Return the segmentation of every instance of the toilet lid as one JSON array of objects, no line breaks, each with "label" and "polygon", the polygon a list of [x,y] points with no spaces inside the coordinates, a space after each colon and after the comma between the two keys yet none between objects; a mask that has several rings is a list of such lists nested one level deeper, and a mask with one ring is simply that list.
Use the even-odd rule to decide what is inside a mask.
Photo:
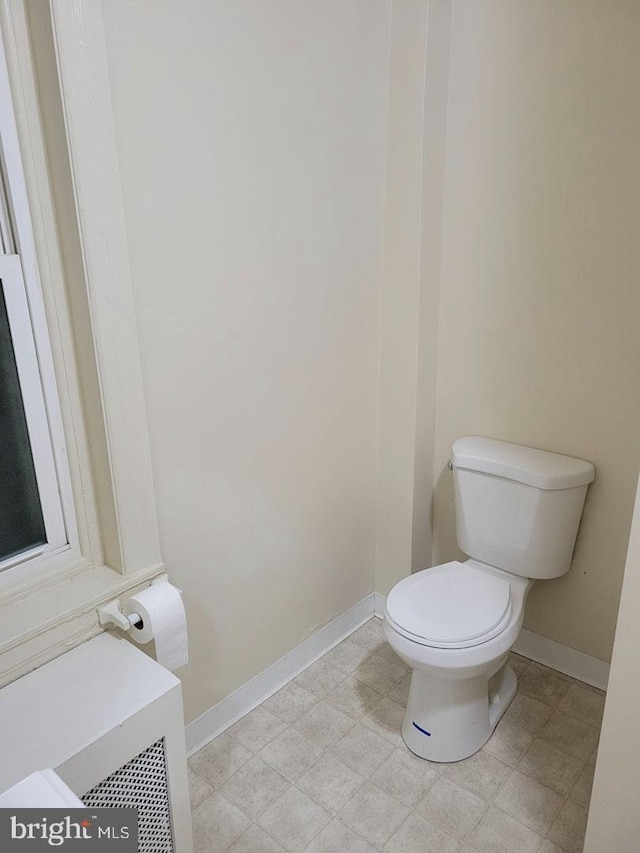
[{"label": "toilet lid", "polygon": [[387,615],[402,631],[427,644],[444,645],[466,643],[472,645],[483,640],[504,622],[510,611],[510,587],[509,582],[460,562],[452,562],[416,573],[397,584],[388,596],[386,607]]}]

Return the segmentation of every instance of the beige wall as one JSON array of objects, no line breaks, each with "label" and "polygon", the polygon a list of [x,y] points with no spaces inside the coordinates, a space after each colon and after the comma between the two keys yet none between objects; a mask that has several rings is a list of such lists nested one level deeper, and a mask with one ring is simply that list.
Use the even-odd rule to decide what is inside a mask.
[{"label": "beige wall", "polygon": [[640,449],[638,395],[631,393],[640,347],[632,325],[639,306],[632,274],[639,260],[633,227],[640,211],[633,184],[640,173],[639,117],[634,95],[636,6],[617,0],[615,16],[600,2],[437,0],[241,3],[186,2],[103,3],[152,442],[164,558],[190,609],[192,662],[184,677],[188,717],[195,717],[375,587],[385,594],[398,579],[430,562],[432,485],[435,481],[434,560],[456,557],[450,479],[445,467],[452,440],[474,432],[584,456],[597,466],[572,573],[533,589],[526,627],[600,658],[609,658]]},{"label": "beige wall", "polygon": [[[378,409],[377,449],[378,459],[375,573],[376,591],[385,593],[411,570],[413,493],[417,458],[416,429],[418,378],[419,316],[421,296],[421,233],[423,138],[428,0],[408,0],[402,3],[393,2],[390,23],[389,80],[383,273],[380,302]],[[428,480],[432,469],[429,461],[422,472]]]},{"label": "beige wall", "polygon": [[640,834],[640,814],[638,810],[638,783],[640,779],[640,742],[637,736],[638,709],[640,705],[640,669],[638,665],[638,649],[640,645],[640,622],[638,618],[638,602],[640,598],[640,489],[639,485],[630,538],[608,688],[585,844],[585,853],[600,853],[605,850],[620,853],[636,853]]},{"label": "beige wall", "polygon": [[384,270],[380,300],[377,511],[376,534],[376,591],[385,594],[413,569],[429,565],[432,547],[431,509],[433,496],[433,453],[435,418],[436,354],[443,189],[443,171],[446,124],[449,31],[451,22],[451,0],[430,3],[426,0],[405,0],[392,4],[390,49],[384,250]]},{"label": "beige wall", "polygon": [[184,589],[190,628],[191,663],[183,676],[188,719],[200,714],[373,589],[378,298],[381,272],[389,4],[367,0],[243,2],[109,0],[103,4],[115,119],[131,255],[164,559],[175,583]]},{"label": "beige wall", "polygon": [[590,489],[572,571],[557,581],[540,583],[532,590],[524,627],[601,659],[610,657],[640,455],[640,396],[638,390],[640,291],[637,274],[640,262],[640,103],[638,99],[640,6],[632,0],[589,0],[521,2],[510,0],[455,0],[451,52],[439,338],[436,443],[435,562],[455,558],[451,477],[445,467],[452,441],[465,434],[480,434],[584,457],[595,464],[598,478]]}]

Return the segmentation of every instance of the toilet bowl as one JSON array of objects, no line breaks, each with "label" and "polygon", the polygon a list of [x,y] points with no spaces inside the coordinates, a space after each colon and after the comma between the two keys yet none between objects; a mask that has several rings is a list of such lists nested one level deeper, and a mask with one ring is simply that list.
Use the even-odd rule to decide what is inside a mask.
[{"label": "toilet bowl", "polygon": [[[400,582],[389,595],[385,606],[384,627],[386,639],[399,657],[413,669],[409,698],[402,728],[403,739],[412,752],[428,760],[451,762],[467,757],[483,747],[515,694],[517,678],[505,662],[522,626],[526,595],[533,584],[531,580],[507,575],[471,559],[463,563],[453,562],[419,572]],[[474,608],[474,595],[482,605]]]},{"label": "toilet bowl", "polygon": [[561,576],[569,567],[588,484],[594,477],[594,468],[589,462],[490,439],[471,437],[456,441],[452,454],[458,543],[471,558],[463,562],[454,561],[420,571],[400,581],[387,596],[384,618],[385,636],[395,653],[412,668],[411,685],[401,734],[410,751],[431,761],[452,762],[471,756],[486,743],[517,691],[517,678],[506,662],[522,626],[526,599],[535,579]]}]

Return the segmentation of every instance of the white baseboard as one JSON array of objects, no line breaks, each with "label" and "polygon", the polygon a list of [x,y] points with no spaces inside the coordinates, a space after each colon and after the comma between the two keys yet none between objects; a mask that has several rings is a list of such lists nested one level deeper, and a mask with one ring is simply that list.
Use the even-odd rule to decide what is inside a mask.
[{"label": "white baseboard", "polygon": [[[310,637],[185,727],[187,752],[190,756],[243,716],[260,704],[373,616],[383,617],[386,597],[378,593],[371,593],[355,605],[318,630]],[[610,664],[527,630],[523,629],[512,651],[600,689],[606,690]]]},{"label": "white baseboard", "polygon": [[606,690],[608,681],[610,665],[606,662],[525,629],[522,629],[512,651],[517,653],[602,690]]},{"label": "white baseboard", "polygon": [[187,753],[191,755],[247,713],[255,708],[311,664],[340,642],[374,615],[375,594],[371,593],[349,609],[318,630],[313,635],[186,726],[186,739]]}]

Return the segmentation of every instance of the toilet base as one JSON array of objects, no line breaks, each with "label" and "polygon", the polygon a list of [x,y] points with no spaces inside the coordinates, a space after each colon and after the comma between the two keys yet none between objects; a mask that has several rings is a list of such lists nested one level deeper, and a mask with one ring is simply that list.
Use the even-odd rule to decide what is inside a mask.
[{"label": "toilet base", "polygon": [[469,757],[480,749],[487,741],[515,695],[517,687],[517,679],[512,669],[505,665],[489,680],[484,676],[459,680],[441,680],[435,679],[418,670],[413,670],[407,707],[402,725],[402,736],[407,747],[415,754],[430,761],[443,762],[454,762]]}]

